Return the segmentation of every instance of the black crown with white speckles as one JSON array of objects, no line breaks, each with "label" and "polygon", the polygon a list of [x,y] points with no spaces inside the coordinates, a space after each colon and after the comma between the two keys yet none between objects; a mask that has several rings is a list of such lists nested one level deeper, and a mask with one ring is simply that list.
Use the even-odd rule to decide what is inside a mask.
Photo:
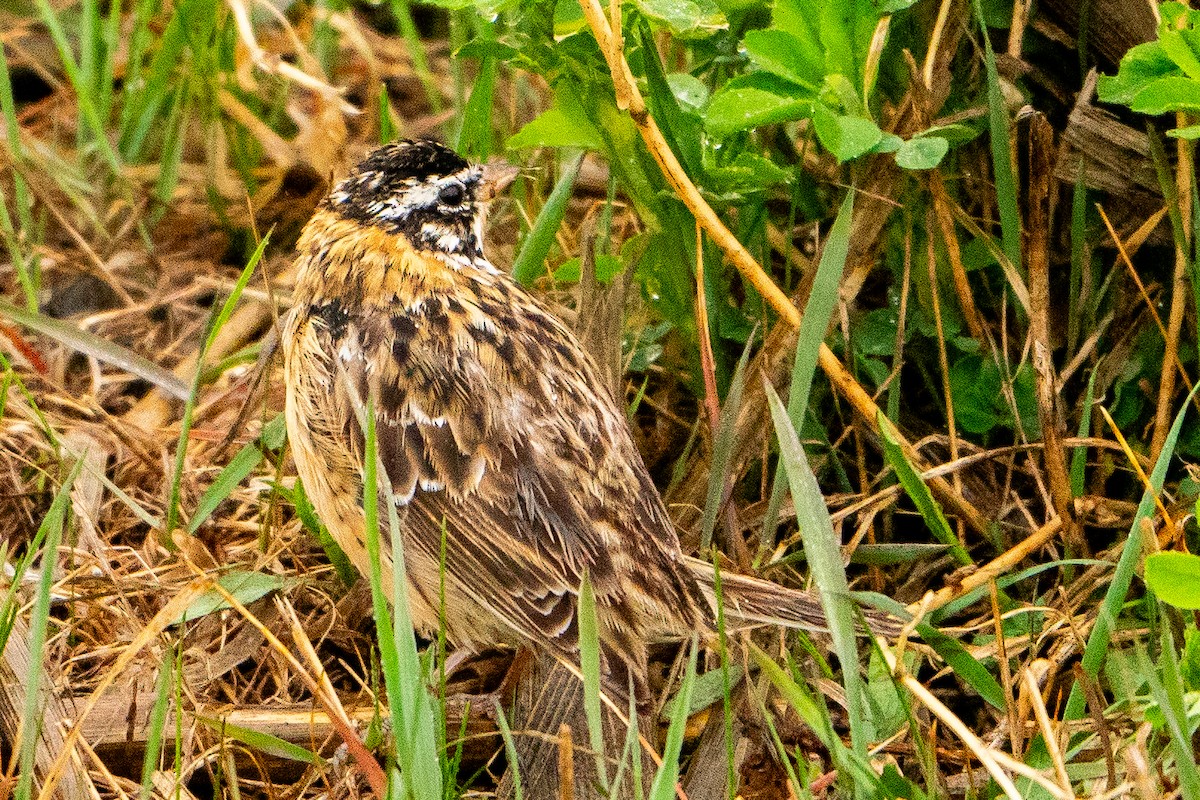
[{"label": "black crown with white speckles", "polygon": [[482,255],[479,237],[481,206],[477,199],[481,176],[480,168],[471,164],[445,145],[427,139],[386,145],[372,152],[352,170],[351,174],[339,183],[324,203],[324,207],[360,224],[378,227],[389,233],[405,236],[415,248],[471,257]]}]

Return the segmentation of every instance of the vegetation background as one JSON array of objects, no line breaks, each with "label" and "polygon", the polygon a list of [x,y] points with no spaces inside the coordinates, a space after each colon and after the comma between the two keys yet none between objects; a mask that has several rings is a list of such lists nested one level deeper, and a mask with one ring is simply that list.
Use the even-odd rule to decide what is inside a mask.
[{"label": "vegetation background", "polygon": [[[492,698],[512,655],[487,652],[447,677],[443,643],[413,641],[404,618],[371,617],[371,593],[328,540],[293,475],[279,416],[283,396],[276,364],[259,358],[288,299],[293,241],[330,183],[372,145],[399,137],[440,137],[474,160],[503,156],[525,168],[511,195],[493,208],[490,257],[558,306],[607,370],[689,550],[788,584],[830,590],[831,634],[731,636],[690,666],[686,645],[657,650],[665,759],[654,797],[1200,797],[1195,736],[1200,719],[1200,571],[1193,556],[1200,426],[1195,423],[1200,253],[1195,141],[1200,135],[1200,13],[1182,4],[1097,0],[720,0],[383,2],[210,0],[8,0],[0,6],[0,466],[7,480],[0,494],[0,797],[357,797],[398,765],[397,795],[452,798],[492,793],[505,764],[506,715]],[[859,600],[914,619],[900,638],[856,639],[846,580]]]}]

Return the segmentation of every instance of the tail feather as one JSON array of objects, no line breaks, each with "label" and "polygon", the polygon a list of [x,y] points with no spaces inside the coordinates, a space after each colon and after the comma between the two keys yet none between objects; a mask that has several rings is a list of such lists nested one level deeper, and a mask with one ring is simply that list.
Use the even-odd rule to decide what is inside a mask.
[{"label": "tail feather", "polygon": [[[721,597],[726,620],[736,626],[771,625],[820,632],[828,632],[828,624],[820,599],[815,592],[794,589],[766,580],[737,573],[721,571]],[[712,563],[689,557],[686,564],[714,611],[717,603],[715,573]],[[901,621],[891,616],[868,608],[864,613],[871,633],[893,637],[899,634],[902,627]]]}]

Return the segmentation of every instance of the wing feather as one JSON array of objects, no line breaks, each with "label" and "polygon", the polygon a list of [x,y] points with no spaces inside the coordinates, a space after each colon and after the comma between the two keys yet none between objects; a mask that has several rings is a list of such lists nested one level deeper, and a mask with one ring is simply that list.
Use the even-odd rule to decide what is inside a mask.
[{"label": "wing feather", "polygon": [[576,600],[585,573],[595,587],[603,647],[627,665],[619,673],[644,675],[646,639],[665,632],[695,629],[699,622],[700,590],[682,564],[674,531],[633,444],[621,411],[607,394],[595,368],[563,325],[530,299],[501,283],[477,288],[479,298],[459,298],[458,307],[472,313],[454,314],[454,297],[427,298],[404,313],[381,307],[339,318],[336,326],[316,324],[320,350],[343,379],[327,381],[331,396],[319,400],[325,416],[338,415],[350,450],[362,453],[362,436],[353,407],[373,398],[381,464],[392,489],[381,501],[402,509],[410,596],[419,602],[423,625],[437,626],[440,580],[445,580],[447,634],[457,643],[536,642],[572,657],[577,647]]}]

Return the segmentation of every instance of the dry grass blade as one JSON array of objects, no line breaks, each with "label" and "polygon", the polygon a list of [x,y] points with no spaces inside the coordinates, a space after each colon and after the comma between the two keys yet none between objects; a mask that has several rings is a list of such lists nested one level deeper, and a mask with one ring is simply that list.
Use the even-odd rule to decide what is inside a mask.
[{"label": "dry grass blade", "polygon": [[1027,768],[989,747],[973,733],[967,725],[918,681],[899,667],[896,656],[884,641],[879,641],[879,647],[893,675],[932,713],[958,736],[974,755],[985,767],[1009,800],[1024,800],[1004,768],[1016,769],[1048,791],[1058,800],[1065,800],[1068,796],[1054,783],[1045,779],[1039,772]]},{"label": "dry grass blade", "polygon": [[146,380],[176,399],[186,399],[190,393],[189,387],[175,375],[128,349],[65,322],[32,312],[0,299],[0,314],[54,339],[75,350],[105,363],[111,364]]},{"label": "dry grass blade", "polygon": [[1044,742],[1051,757],[1063,796],[1073,800],[1075,796],[1060,746],[1058,736],[1052,727],[1035,673],[1027,666],[1022,672],[1022,678]]},{"label": "dry grass blade", "polygon": [[239,35],[243,43],[247,48],[256,66],[266,72],[282,76],[302,87],[318,93],[331,100],[337,102],[342,113],[352,115],[360,113],[356,107],[342,98],[343,91],[281,59],[278,55],[270,54],[259,46],[251,19],[250,12],[243,0],[226,0],[235,20]]},{"label": "dry grass blade", "polygon": [[1063,519],[1056,517],[1029,535],[1020,543],[991,561],[974,570],[958,583],[947,586],[908,606],[909,612],[914,615],[933,611],[1003,575],[1041,548],[1062,531]]},{"label": "dry grass blade", "polygon": [[74,724],[63,742],[63,749],[48,770],[38,796],[39,800],[53,800],[56,788],[67,767],[67,762],[74,756],[74,744],[83,731],[83,723],[100,701],[106,692],[140,653],[163,633],[197,598],[211,589],[214,584],[209,577],[200,577],[180,589],[137,634],[108,669],[74,718]]},{"label": "dry grass blade", "polygon": [[1073,519],[1072,494],[1064,450],[1062,446],[1063,420],[1059,412],[1057,384],[1051,351],[1050,320],[1051,309],[1050,272],[1051,223],[1054,213],[1055,185],[1053,180],[1055,146],[1053,129],[1043,115],[1037,114],[1030,119],[1029,152],[1028,220],[1026,226],[1026,247],[1030,292],[1030,331],[1039,420],[1044,441],[1043,460],[1056,513],[1065,520],[1065,535],[1077,544],[1079,539]]}]

